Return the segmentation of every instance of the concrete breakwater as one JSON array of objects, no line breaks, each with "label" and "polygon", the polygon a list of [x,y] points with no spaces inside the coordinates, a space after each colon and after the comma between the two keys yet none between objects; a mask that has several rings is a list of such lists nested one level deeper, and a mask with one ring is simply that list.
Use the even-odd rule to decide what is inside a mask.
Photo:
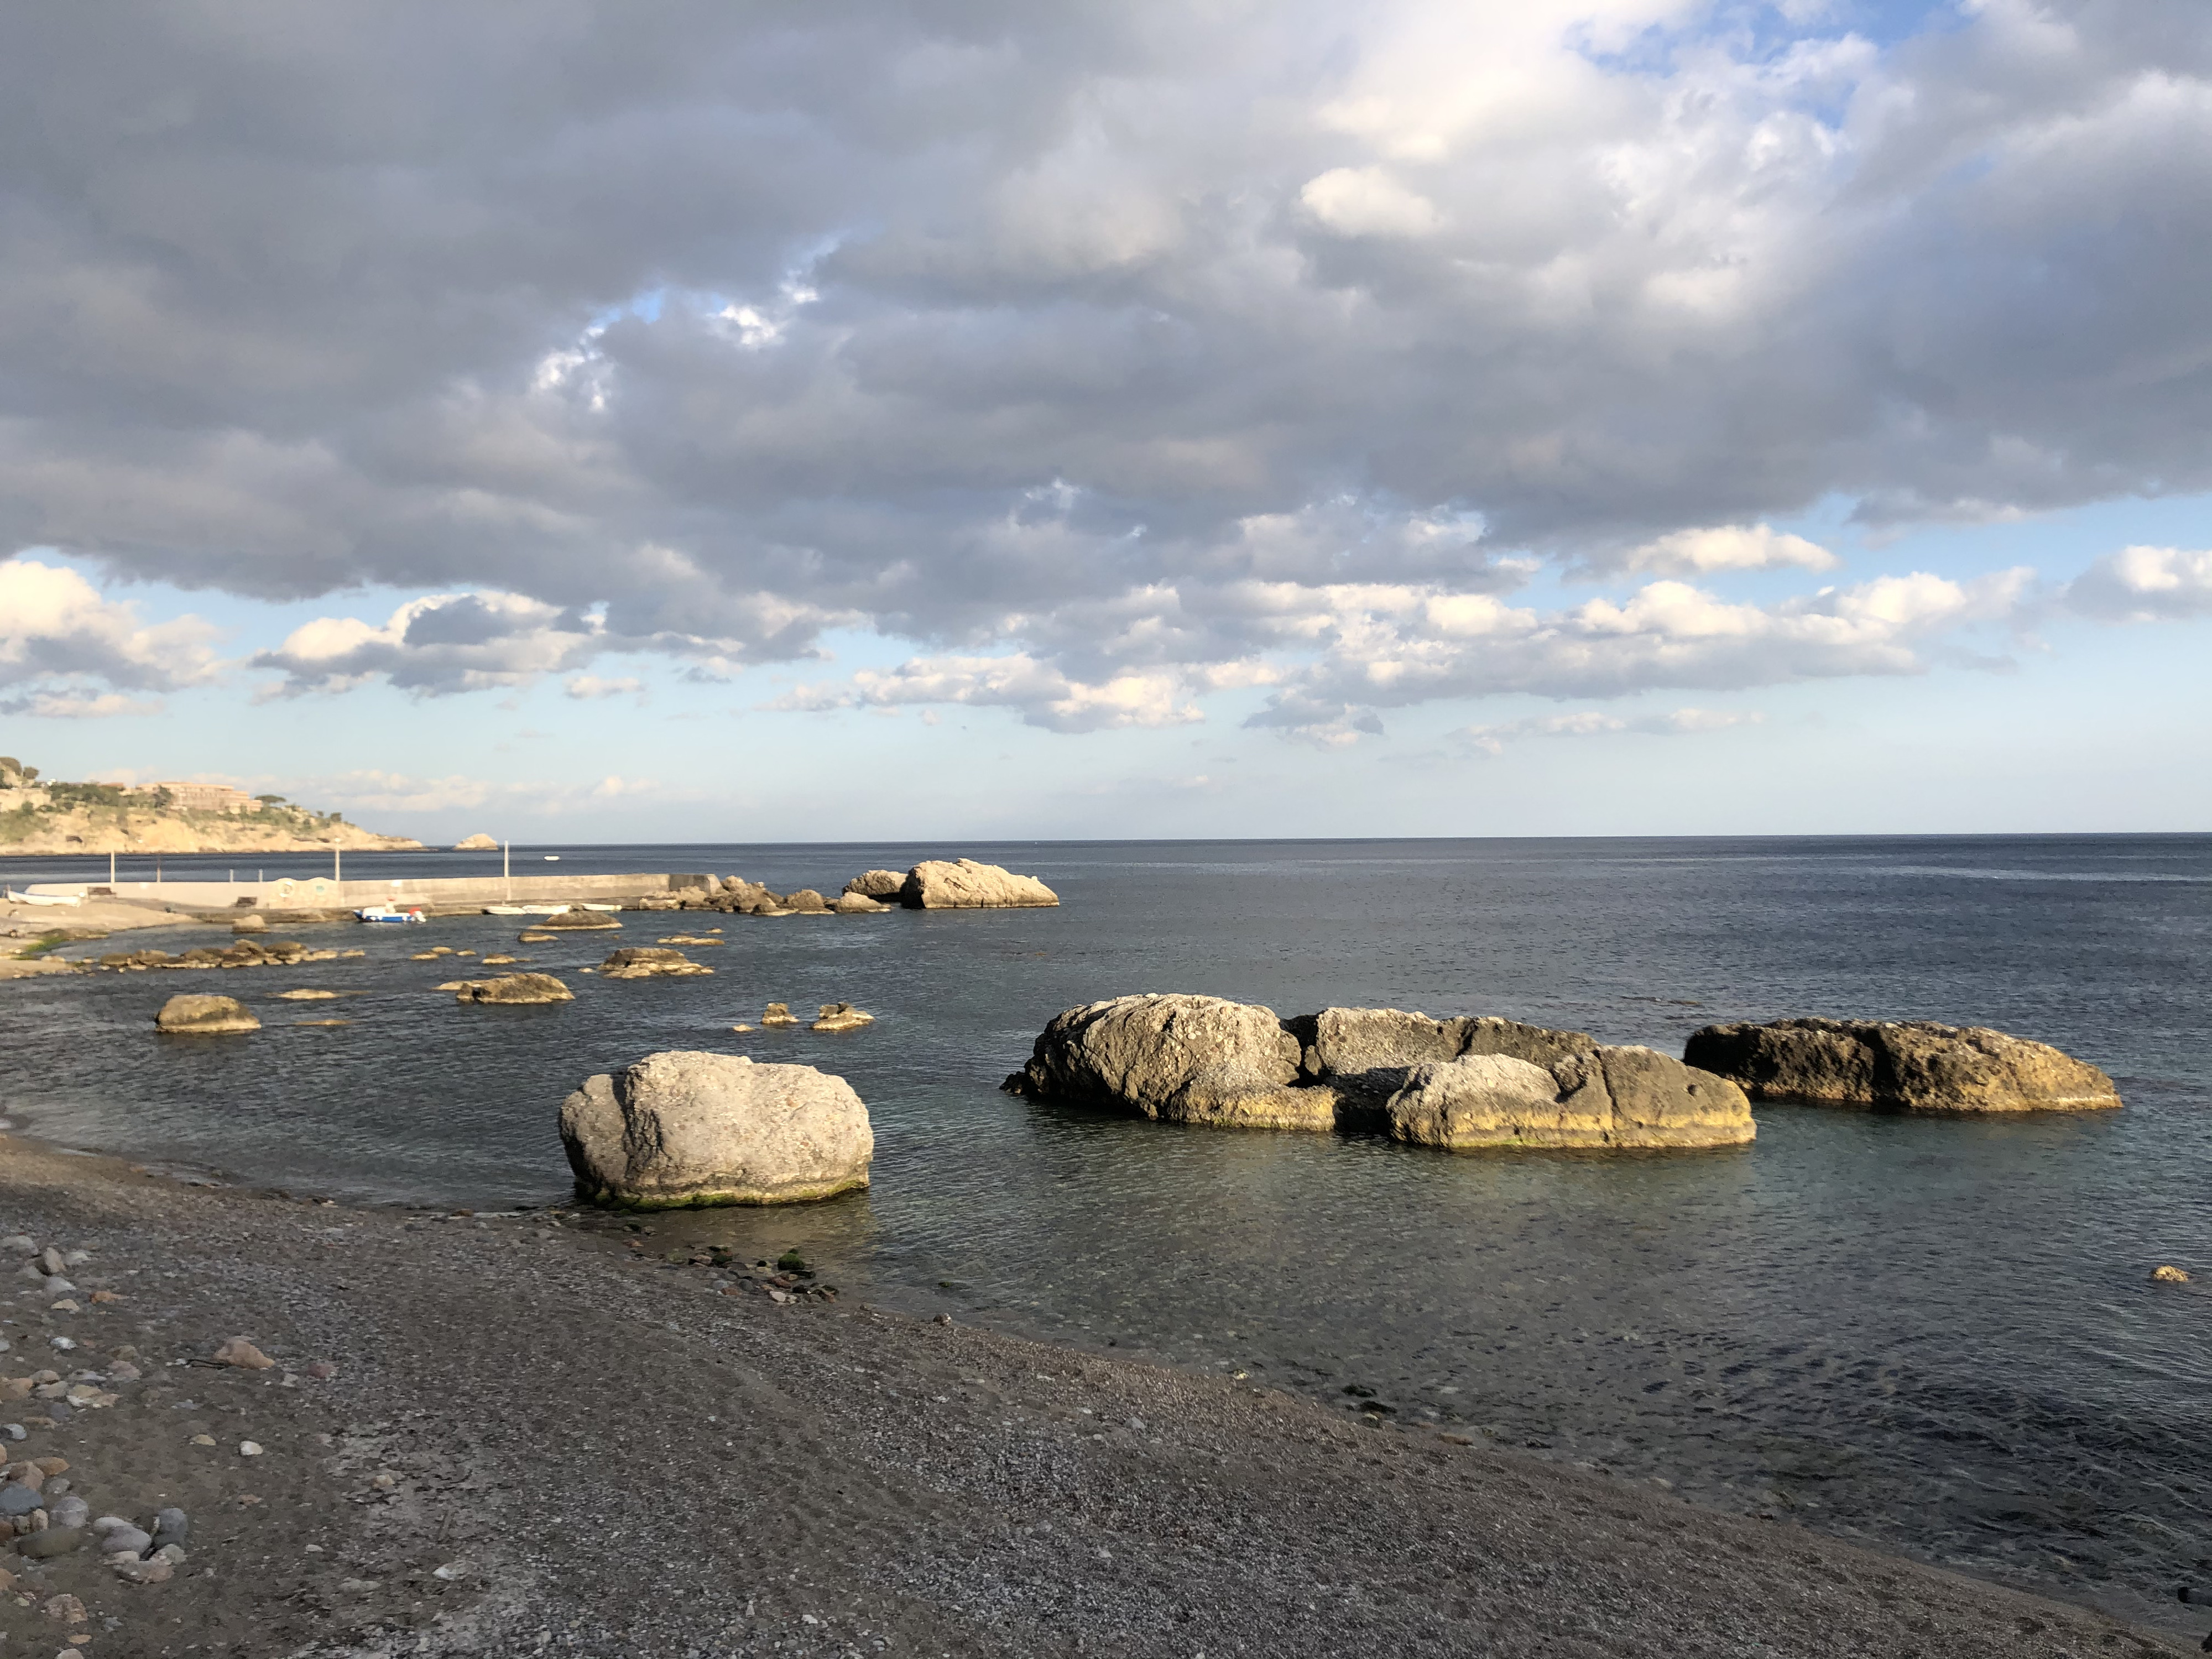
[{"label": "concrete breakwater", "polygon": [[398,878],[379,880],[341,880],[321,877],[258,882],[176,881],[34,884],[24,890],[33,896],[103,900],[186,915],[243,910],[347,910],[381,904],[437,912],[473,911],[496,903],[624,902],[707,886],[713,878],[705,873],[664,873]]}]

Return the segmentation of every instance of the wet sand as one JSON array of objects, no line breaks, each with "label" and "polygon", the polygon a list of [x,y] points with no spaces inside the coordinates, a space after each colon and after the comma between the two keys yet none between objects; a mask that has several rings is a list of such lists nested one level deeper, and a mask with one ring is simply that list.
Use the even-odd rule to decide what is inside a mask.
[{"label": "wet sand", "polygon": [[[1358,1426],[1281,1394],[814,1297],[777,1303],[760,1282],[627,1247],[660,1240],[537,1216],[430,1218],[179,1182],[124,1164],[0,1137],[0,1228],[93,1254],[71,1279],[122,1299],[58,1313],[27,1279],[8,1278],[5,1373],[101,1366],[126,1345],[146,1375],[110,1407],[32,1433],[15,1455],[63,1455],[94,1516],[182,1505],[193,1517],[190,1558],[168,1584],[126,1586],[82,1552],[29,1570],[0,1607],[8,1653],[53,1654],[78,1630],[83,1655],[684,1654],[1870,1656],[2167,1655],[2185,1650],[2093,1613],[1854,1548],[1800,1529],[1700,1511],[1658,1491],[1391,1425]],[[204,1363],[229,1335],[250,1335],[278,1364],[261,1372]],[[66,1593],[85,1603],[85,1624],[58,1623],[42,1610]]]}]

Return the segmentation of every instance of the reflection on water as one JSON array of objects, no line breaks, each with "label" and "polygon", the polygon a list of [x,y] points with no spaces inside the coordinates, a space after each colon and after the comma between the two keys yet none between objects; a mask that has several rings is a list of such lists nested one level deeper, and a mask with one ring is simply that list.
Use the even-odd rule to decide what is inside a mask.
[{"label": "reflection on water", "polygon": [[[605,984],[575,971],[614,947],[685,930],[674,917],[626,915],[624,932],[524,948],[493,918],[346,934],[368,960],[204,975],[118,975],[6,987],[5,1111],[66,1143],[218,1166],[241,1178],[368,1198],[498,1207],[563,1198],[556,1103],[583,1076],[660,1047],[703,1047],[817,1064],[851,1078],[878,1127],[876,1186],[820,1206],[656,1217],[655,1246],[715,1239],[763,1258],[794,1244],[851,1293],[1254,1377],[1529,1447],[2166,1623],[2203,1554],[2212,1478],[2212,1206],[2205,839],[1024,847],[1000,855],[1061,889],[1060,911],[721,921],[713,979]],[[2115,1073],[2130,1109],[2094,1117],[1945,1121],[1763,1107],[1756,1146],[1707,1153],[1449,1155],[1357,1136],[1187,1130],[1020,1103],[994,1088],[1060,1007],[1131,989],[1200,989],[1303,1012],[1335,1001],[1507,1014],[1670,1048],[1705,1020],[1815,1011],[1985,1022],[2058,1042]],[[705,869],[817,885],[936,848],[577,850],[563,865]],[[409,959],[424,943],[515,950],[570,979],[579,1000],[552,1009],[460,1008],[428,988],[459,966]],[[185,986],[246,995],[269,1028],[241,1042],[156,1042],[150,1012]],[[854,1000],[878,1021],[854,1035],[727,1031],[768,1001]],[[293,1025],[334,1010],[269,1000],[295,983],[344,990],[343,1027]],[[2206,1269],[2191,1286],[2153,1286],[2149,1267],[2164,1260]]]}]

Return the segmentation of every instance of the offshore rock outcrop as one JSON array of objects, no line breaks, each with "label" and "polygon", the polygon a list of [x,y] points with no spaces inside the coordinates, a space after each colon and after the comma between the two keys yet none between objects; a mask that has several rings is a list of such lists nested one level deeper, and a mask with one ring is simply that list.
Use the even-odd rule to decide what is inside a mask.
[{"label": "offshore rock outcrop", "polygon": [[1685,1062],[1735,1080],[1751,1097],[1901,1111],[1965,1113],[2112,1109],[2123,1104],[2112,1079],[2100,1069],[2051,1046],[1987,1028],[1958,1027],[1936,1023],[1796,1018],[1760,1024],[1740,1023],[1707,1026],[1692,1034],[1686,1043]]},{"label": "offshore rock outcrop", "polygon": [[1158,1120],[1229,1127],[1310,1128],[1374,1127],[1409,1143],[1444,1147],[1708,1147],[1749,1142],[1756,1134],[1747,1097],[1734,1084],[1645,1048],[1599,1044],[1592,1036],[1486,1016],[1442,1019],[1394,1009],[1331,1009],[1282,1020],[1268,1009],[1206,996],[1147,994],[1119,998],[1064,1011],[1039,1036],[1028,1066],[1005,1086],[1030,1098],[1072,1100],[1117,1107]]},{"label": "offshore rock outcrop", "polygon": [[156,1030],[173,1035],[211,1035],[252,1032],[262,1029],[259,1022],[238,1000],[221,995],[183,994],[169,997],[155,1016]]},{"label": "offshore rock outcrop", "polygon": [[908,908],[998,908],[1056,907],[1060,902],[1055,892],[1037,878],[1009,872],[1002,867],[962,857],[956,861],[926,860],[915,866],[904,878],[899,892],[899,902]]},{"label": "offshore rock outcrop", "polygon": [[757,1064],[748,1058],[692,1050],[656,1053],[617,1073],[592,1076],[562,1103],[561,1136],[580,1192],[595,1201],[643,1208],[804,1201],[867,1186],[874,1144],[866,1105],[844,1079],[805,1066]]}]

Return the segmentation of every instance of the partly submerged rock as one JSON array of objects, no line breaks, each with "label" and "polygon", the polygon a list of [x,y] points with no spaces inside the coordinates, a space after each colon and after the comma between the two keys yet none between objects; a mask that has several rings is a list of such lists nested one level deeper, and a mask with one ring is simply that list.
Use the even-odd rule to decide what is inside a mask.
[{"label": "partly submerged rock", "polygon": [[1012,873],[1001,867],[964,858],[953,861],[933,860],[916,864],[901,883],[900,902],[908,908],[1050,907],[1060,903],[1057,895],[1036,878]]},{"label": "partly submerged rock", "polygon": [[811,889],[801,889],[783,896],[781,908],[793,914],[820,915],[830,913],[830,905],[819,891]]},{"label": "partly submerged rock", "polygon": [[809,1029],[819,1032],[835,1032],[857,1030],[873,1023],[873,1016],[854,1007],[848,1001],[819,1005],[818,1015]]},{"label": "partly submerged rock", "polygon": [[866,872],[847,883],[843,890],[844,894],[878,900],[896,900],[900,895],[907,878],[900,872],[878,869]]},{"label": "partly submerged rock", "polygon": [[1750,1141],[1755,1133],[1747,1099],[1735,1085],[1645,1048],[1600,1046],[1544,1064],[1492,1051],[1416,1066],[1383,1109],[1391,1135],[1411,1143],[1456,1149],[1492,1146],[1638,1148],[1717,1146]]},{"label": "partly submerged rock", "polygon": [[690,976],[712,975],[713,968],[691,961],[678,950],[656,947],[637,947],[617,950],[608,955],[599,971],[604,977],[623,980],[666,976]]},{"label": "partly submerged rock", "polygon": [[595,1200],[639,1207],[789,1202],[823,1198],[867,1184],[874,1141],[866,1107],[845,1079],[803,1066],[757,1064],[746,1057],[699,1052],[658,1052],[616,1073],[593,1076],[562,1103],[560,1132],[580,1192]]},{"label": "partly submerged rock", "polygon": [[1039,1036],[1028,1066],[1006,1086],[1025,1096],[1113,1103],[1156,1118],[1211,1125],[1316,1128],[1369,1124],[1412,1143],[1443,1146],[1705,1147],[1749,1141],[1756,1133],[1746,1097],[1734,1085],[1646,1048],[1602,1045],[1589,1036],[1490,1017],[1439,1019],[1401,1010],[1334,1008],[1279,1021],[1270,1009],[1203,996],[1146,995],[1115,999],[1063,1012]]},{"label": "partly submerged rock", "polygon": [[1299,1042],[1269,1009],[1203,995],[1147,994],[1113,999],[1062,1012],[1037,1038],[1028,1066],[1008,1085],[1031,1097],[1065,1099],[1121,1106],[1149,1117],[1177,1121],[1257,1127],[1328,1127],[1334,1120],[1334,1097],[1327,1090],[1293,1090],[1299,1075]]},{"label": "partly submerged rock", "polygon": [[277,994],[277,1000],[299,1001],[331,1000],[337,999],[339,994],[327,989],[301,988]]},{"label": "partly submerged rock", "polygon": [[574,1000],[574,994],[556,977],[543,973],[526,972],[483,980],[461,981],[457,988],[456,1001],[463,1003],[507,1005],[550,1004]]},{"label": "partly submerged rock", "polygon": [[1797,1018],[1760,1024],[1741,1023],[1708,1026],[1692,1034],[1684,1050],[1686,1063],[1733,1079],[1753,1097],[1909,1111],[1974,1113],[2115,1109],[2123,1104],[2112,1079],[2101,1070],[2050,1046],[1989,1029],[1932,1023]]},{"label": "partly submerged rock", "polygon": [[183,994],[168,998],[156,1015],[155,1024],[159,1032],[183,1035],[205,1035],[252,1032],[261,1029],[259,1022],[239,1000],[222,995]]},{"label": "partly submerged rock", "polygon": [[848,890],[840,894],[830,905],[830,910],[841,915],[871,914],[884,912],[895,907],[872,897]]},{"label": "partly submerged rock", "polygon": [[234,935],[265,933],[270,925],[264,917],[257,914],[248,913],[237,916],[231,923],[231,929]]},{"label": "partly submerged rock", "polygon": [[623,925],[611,913],[572,908],[545,917],[533,925],[537,930],[572,931],[601,931],[619,929]]},{"label": "partly submerged rock", "polygon": [[774,1002],[767,1005],[761,1023],[765,1026],[793,1026],[800,1023],[799,1018],[793,1014],[787,1004],[781,1002]]}]

